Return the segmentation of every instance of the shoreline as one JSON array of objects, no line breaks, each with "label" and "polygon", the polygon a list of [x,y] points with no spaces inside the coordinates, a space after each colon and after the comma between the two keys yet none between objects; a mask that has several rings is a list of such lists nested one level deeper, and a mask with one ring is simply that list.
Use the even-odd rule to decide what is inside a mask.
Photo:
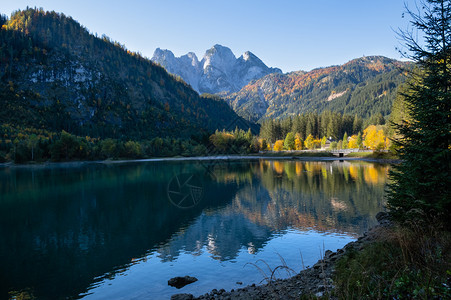
[{"label": "shoreline", "polygon": [[371,228],[367,231],[355,241],[350,242],[342,248],[335,251],[325,250],[322,257],[311,267],[306,268],[290,278],[272,280],[265,284],[254,284],[237,289],[233,289],[229,291],[213,289],[208,293],[198,296],[197,297],[191,294],[181,293],[172,295],[170,300],[200,300],[227,299],[231,300],[262,299],[298,299],[327,296],[330,299],[338,299],[331,294],[335,287],[333,280],[335,269],[335,263],[342,257],[351,251],[360,251],[368,244],[376,240],[380,235],[380,230],[392,226],[387,212],[381,212],[376,215],[378,224]]},{"label": "shoreline", "polygon": [[130,163],[151,162],[196,161],[205,161],[218,160],[222,161],[245,160],[258,160],[262,159],[269,160],[288,160],[311,161],[362,161],[378,163],[396,164],[402,161],[398,159],[394,159],[355,157],[337,157],[333,156],[329,157],[319,156],[276,156],[254,155],[218,155],[216,156],[205,156],[183,157],[168,157],[139,159],[126,159],[112,160],[108,159],[104,160],[82,161],[73,161],[53,162],[49,161],[43,162],[37,162],[20,164],[16,164],[12,162],[0,163],[0,168],[5,168],[9,167],[16,168],[24,168],[37,167],[39,168],[56,166],[57,167],[78,167],[89,164],[103,164],[108,165]]}]

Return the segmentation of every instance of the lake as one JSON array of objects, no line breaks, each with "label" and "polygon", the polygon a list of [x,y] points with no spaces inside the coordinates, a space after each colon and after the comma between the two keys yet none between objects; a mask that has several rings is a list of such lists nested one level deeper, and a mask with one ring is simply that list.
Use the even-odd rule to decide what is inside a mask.
[{"label": "lake", "polygon": [[[169,299],[172,294],[181,293],[203,294],[214,288],[230,290],[254,283],[264,283],[275,267],[285,264],[295,272],[315,263],[327,249],[335,250],[354,240],[367,229],[376,224],[375,215],[384,208],[384,191],[389,165],[354,161],[327,161],[269,160],[233,161],[177,161],[110,163],[59,164],[0,168],[0,299],[12,299],[22,297],[45,299],[72,298],[99,299]],[[180,289],[168,286],[167,282],[172,276],[194,276],[200,280]],[[290,275],[287,270],[281,269],[274,277],[283,279]]]}]

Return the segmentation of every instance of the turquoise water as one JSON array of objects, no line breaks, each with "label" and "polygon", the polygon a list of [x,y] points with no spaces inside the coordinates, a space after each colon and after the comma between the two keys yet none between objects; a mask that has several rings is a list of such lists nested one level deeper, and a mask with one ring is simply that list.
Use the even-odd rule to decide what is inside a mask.
[{"label": "turquoise water", "polygon": [[[189,162],[140,162],[117,164],[88,163],[80,165],[62,165],[0,168],[0,298],[34,297],[42,299],[73,298],[100,299],[168,299],[174,293],[203,294],[214,288],[235,289],[248,284],[264,282],[274,268],[284,263],[296,272],[316,262],[325,250],[340,248],[376,223],[374,215],[383,209],[387,165],[358,162],[315,162],[259,160],[255,161]],[[195,276],[199,281],[179,289],[166,285],[169,278],[186,275]],[[277,278],[284,278],[290,275],[283,270],[275,274]]]}]

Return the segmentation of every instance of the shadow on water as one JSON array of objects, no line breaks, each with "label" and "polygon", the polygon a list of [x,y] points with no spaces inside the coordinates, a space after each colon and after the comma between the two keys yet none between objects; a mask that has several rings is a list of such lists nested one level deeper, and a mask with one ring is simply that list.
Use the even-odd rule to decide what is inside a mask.
[{"label": "shadow on water", "polygon": [[[157,252],[162,262],[175,260],[182,251],[196,254],[204,245],[215,260],[226,261],[234,259],[242,248],[251,245],[256,253],[275,235],[292,228],[302,231],[312,229],[322,232],[345,232],[356,236],[374,224],[373,217],[381,209],[388,165],[341,162],[299,162],[262,160],[257,162],[235,162],[211,163],[206,166],[196,163],[134,163],[111,165],[93,164],[64,168],[3,168],[0,173],[0,299],[19,295],[50,299],[74,297],[87,292],[93,282],[112,277],[152,252]],[[174,177],[181,174],[193,174],[201,181],[194,197],[200,200],[191,207],[182,209],[167,199]],[[189,188],[182,195],[194,192]]]}]

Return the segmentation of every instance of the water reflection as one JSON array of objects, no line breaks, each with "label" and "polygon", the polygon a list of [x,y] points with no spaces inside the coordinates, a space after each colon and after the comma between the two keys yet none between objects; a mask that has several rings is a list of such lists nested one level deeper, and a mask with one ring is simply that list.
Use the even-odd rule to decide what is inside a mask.
[{"label": "water reflection", "polygon": [[[79,167],[39,168],[0,168],[0,298],[12,298],[20,294],[44,298],[63,298],[86,294],[90,288],[129,270],[133,265],[142,264],[157,264],[168,274],[160,274],[164,281],[175,275],[167,264],[181,264],[177,261],[186,254],[199,257],[203,264],[184,266],[188,269],[213,269],[212,259],[221,263],[239,261],[243,255],[259,255],[275,237],[285,235],[288,231],[303,232],[359,234],[374,224],[374,215],[381,210],[388,166],[366,163],[346,162],[313,162],[263,160],[254,162],[229,162],[211,165],[212,176],[198,163],[145,163],[117,165],[88,164]],[[168,201],[166,188],[176,174],[197,174],[203,181],[203,198],[193,209],[180,210]],[[204,258],[207,253],[210,260]]]}]

